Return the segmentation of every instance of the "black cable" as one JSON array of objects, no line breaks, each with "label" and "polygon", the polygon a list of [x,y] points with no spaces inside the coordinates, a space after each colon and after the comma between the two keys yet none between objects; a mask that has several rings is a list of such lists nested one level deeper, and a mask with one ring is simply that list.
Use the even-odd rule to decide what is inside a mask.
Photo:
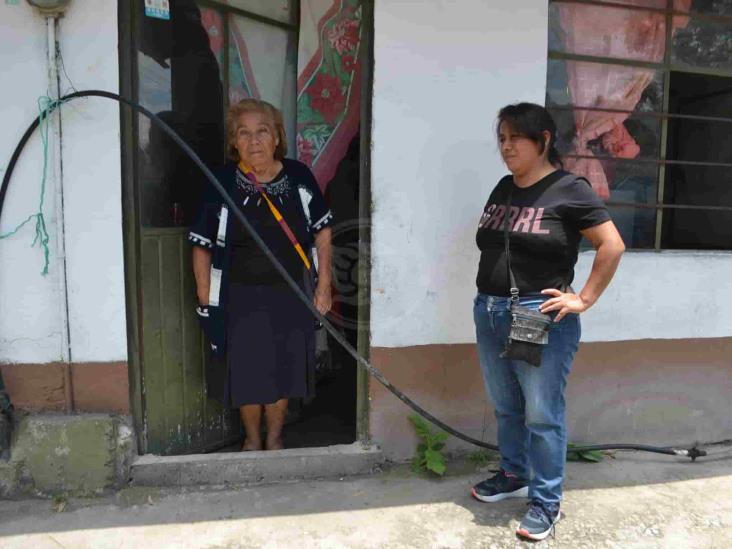
[{"label": "black cable", "polygon": [[732,454],[732,448],[729,448],[725,450],[715,451],[707,450],[706,452],[706,456],[710,458],[722,456],[726,456]]},{"label": "black cable", "polygon": [[[85,90],[69,94],[52,103],[47,109],[47,115],[64,102],[78,97],[101,97],[111,99],[121,103],[146,116],[184,150],[219,193],[260,249],[264,253],[297,296],[323,325],[334,339],[363,367],[388,390],[413,410],[436,426],[455,437],[479,447],[497,451],[499,446],[478,440],[458,431],[444,423],[422,408],[389,382],[380,371],[375,368],[359,354],[325,316],[321,314],[273,254],[211,171],[201,160],[196,153],[169,125],[147,109],[135,102],[114,93],[98,90]],[[604,444],[600,445],[572,446],[568,451],[577,452],[612,450],[634,450],[669,455],[688,456],[694,461],[697,457],[706,455],[706,451],[698,449],[696,445],[688,449],[682,449],[631,444]],[[32,133],[39,126],[40,114],[25,132],[12,156],[0,188],[0,216],[11,176],[20,155]]]},{"label": "black cable", "polygon": [[10,179],[16,164],[21,153],[31,136],[40,123],[40,116],[36,118],[23,135],[12,155],[10,161],[3,177],[2,183],[0,186],[0,220],[1,217],[6,194]]}]

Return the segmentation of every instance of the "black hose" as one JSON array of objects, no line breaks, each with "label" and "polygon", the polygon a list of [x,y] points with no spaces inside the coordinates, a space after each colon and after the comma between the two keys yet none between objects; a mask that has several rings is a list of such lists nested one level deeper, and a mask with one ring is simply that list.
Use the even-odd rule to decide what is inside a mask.
[{"label": "black hose", "polygon": [[[23,135],[12,155],[10,161],[3,177],[2,183],[0,186],[0,219],[1,219],[3,207],[10,179],[21,153],[33,133],[40,123],[40,114],[27,129]],[[56,109],[56,105],[54,102],[52,109]]]},{"label": "black hose", "polygon": [[[183,149],[186,153],[201,170],[209,181],[216,189],[255,242],[298,297],[324,326],[335,340],[363,367],[389,391],[420,415],[444,431],[462,440],[482,448],[498,451],[499,446],[478,440],[458,431],[444,423],[422,408],[389,382],[380,371],[375,368],[359,354],[325,316],[321,314],[273,254],[211,171],[201,160],[196,153],[169,125],[147,109],[135,102],[114,93],[98,90],[85,90],[69,94],[52,103],[46,110],[47,116],[61,104],[69,100],[82,97],[102,97],[117,101],[146,116]],[[579,452],[610,450],[632,450],[669,455],[688,456],[694,461],[697,457],[706,455],[705,451],[693,446],[687,449],[630,444],[604,444],[600,445],[572,446],[568,451]],[[27,129],[14,151],[0,187],[0,216],[11,176],[18,159],[30,136],[40,123],[40,114]]]}]

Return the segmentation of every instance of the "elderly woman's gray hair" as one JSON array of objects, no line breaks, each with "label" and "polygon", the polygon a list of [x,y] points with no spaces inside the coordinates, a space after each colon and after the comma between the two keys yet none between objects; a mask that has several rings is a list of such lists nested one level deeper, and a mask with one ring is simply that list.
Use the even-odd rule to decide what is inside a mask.
[{"label": "elderly woman's gray hair", "polygon": [[274,152],[274,158],[281,161],[285,156],[287,152],[287,141],[284,126],[283,116],[279,109],[265,101],[254,99],[244,99],[234,104],[229,108],[226,119],[227,133],[227,152],[230,158],[236,161],[240,160],[239,154],[236,148],[236,143],[239,117],[243,114],[250,112],[256,112],[264,115],[269,121],[273,135],[279,136],[279,142]]}]

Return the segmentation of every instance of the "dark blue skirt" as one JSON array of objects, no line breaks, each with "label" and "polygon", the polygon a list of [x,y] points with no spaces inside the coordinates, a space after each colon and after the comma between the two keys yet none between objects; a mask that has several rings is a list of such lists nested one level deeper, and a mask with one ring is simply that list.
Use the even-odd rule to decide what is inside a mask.
[{"label": "dark blue skirt", "polygon": [[310,397],[314,386],[315,356],[315,326],[313,316],[288,286],[249,286],[233,283],[228,288],[227,311],[227,364],[228,378],[225,390],[225,401],[236,407],[249,404],[269,404],[284,398]]}]

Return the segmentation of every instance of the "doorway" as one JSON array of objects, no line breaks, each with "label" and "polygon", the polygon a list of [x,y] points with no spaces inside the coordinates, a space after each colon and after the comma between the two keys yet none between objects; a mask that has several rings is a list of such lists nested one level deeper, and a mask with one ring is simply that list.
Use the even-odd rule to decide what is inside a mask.
[{"label": "doorway", "polygon": [[[368,111],[359,98],[370,95],[367,73],[371,21],[357,0],[323,0],[302,4],[297,0],[171,0],[169,11],[147,10],[145,0],[120,1],[121,91],[161,117],[186,140],[212,169],[224,162],[225,114],[229,104],[250,96],[268,101],[284,112],[290,154],[311,166],[334,214],[334,310],[330,317],[353,346],[364,350],[368,340],[367,285],[363,283],[364,217],[364,144],[369,140],[360,121]],[[132,408],[141,452],[167,455],[236,450],[241,436],[237,409],[232,411],[207,395],[205,371],[212,366],[195,314],[195,287],[186,237],[208,183],[191,161],[144,117],[124,111],[122,115],[126,267]],[[366,377],[347,353],[321,329],[314,399],[292,401],[284,434],[286,447],[329,446],[365,438]],[[326,70],[336,60],[335,70]]]}]

